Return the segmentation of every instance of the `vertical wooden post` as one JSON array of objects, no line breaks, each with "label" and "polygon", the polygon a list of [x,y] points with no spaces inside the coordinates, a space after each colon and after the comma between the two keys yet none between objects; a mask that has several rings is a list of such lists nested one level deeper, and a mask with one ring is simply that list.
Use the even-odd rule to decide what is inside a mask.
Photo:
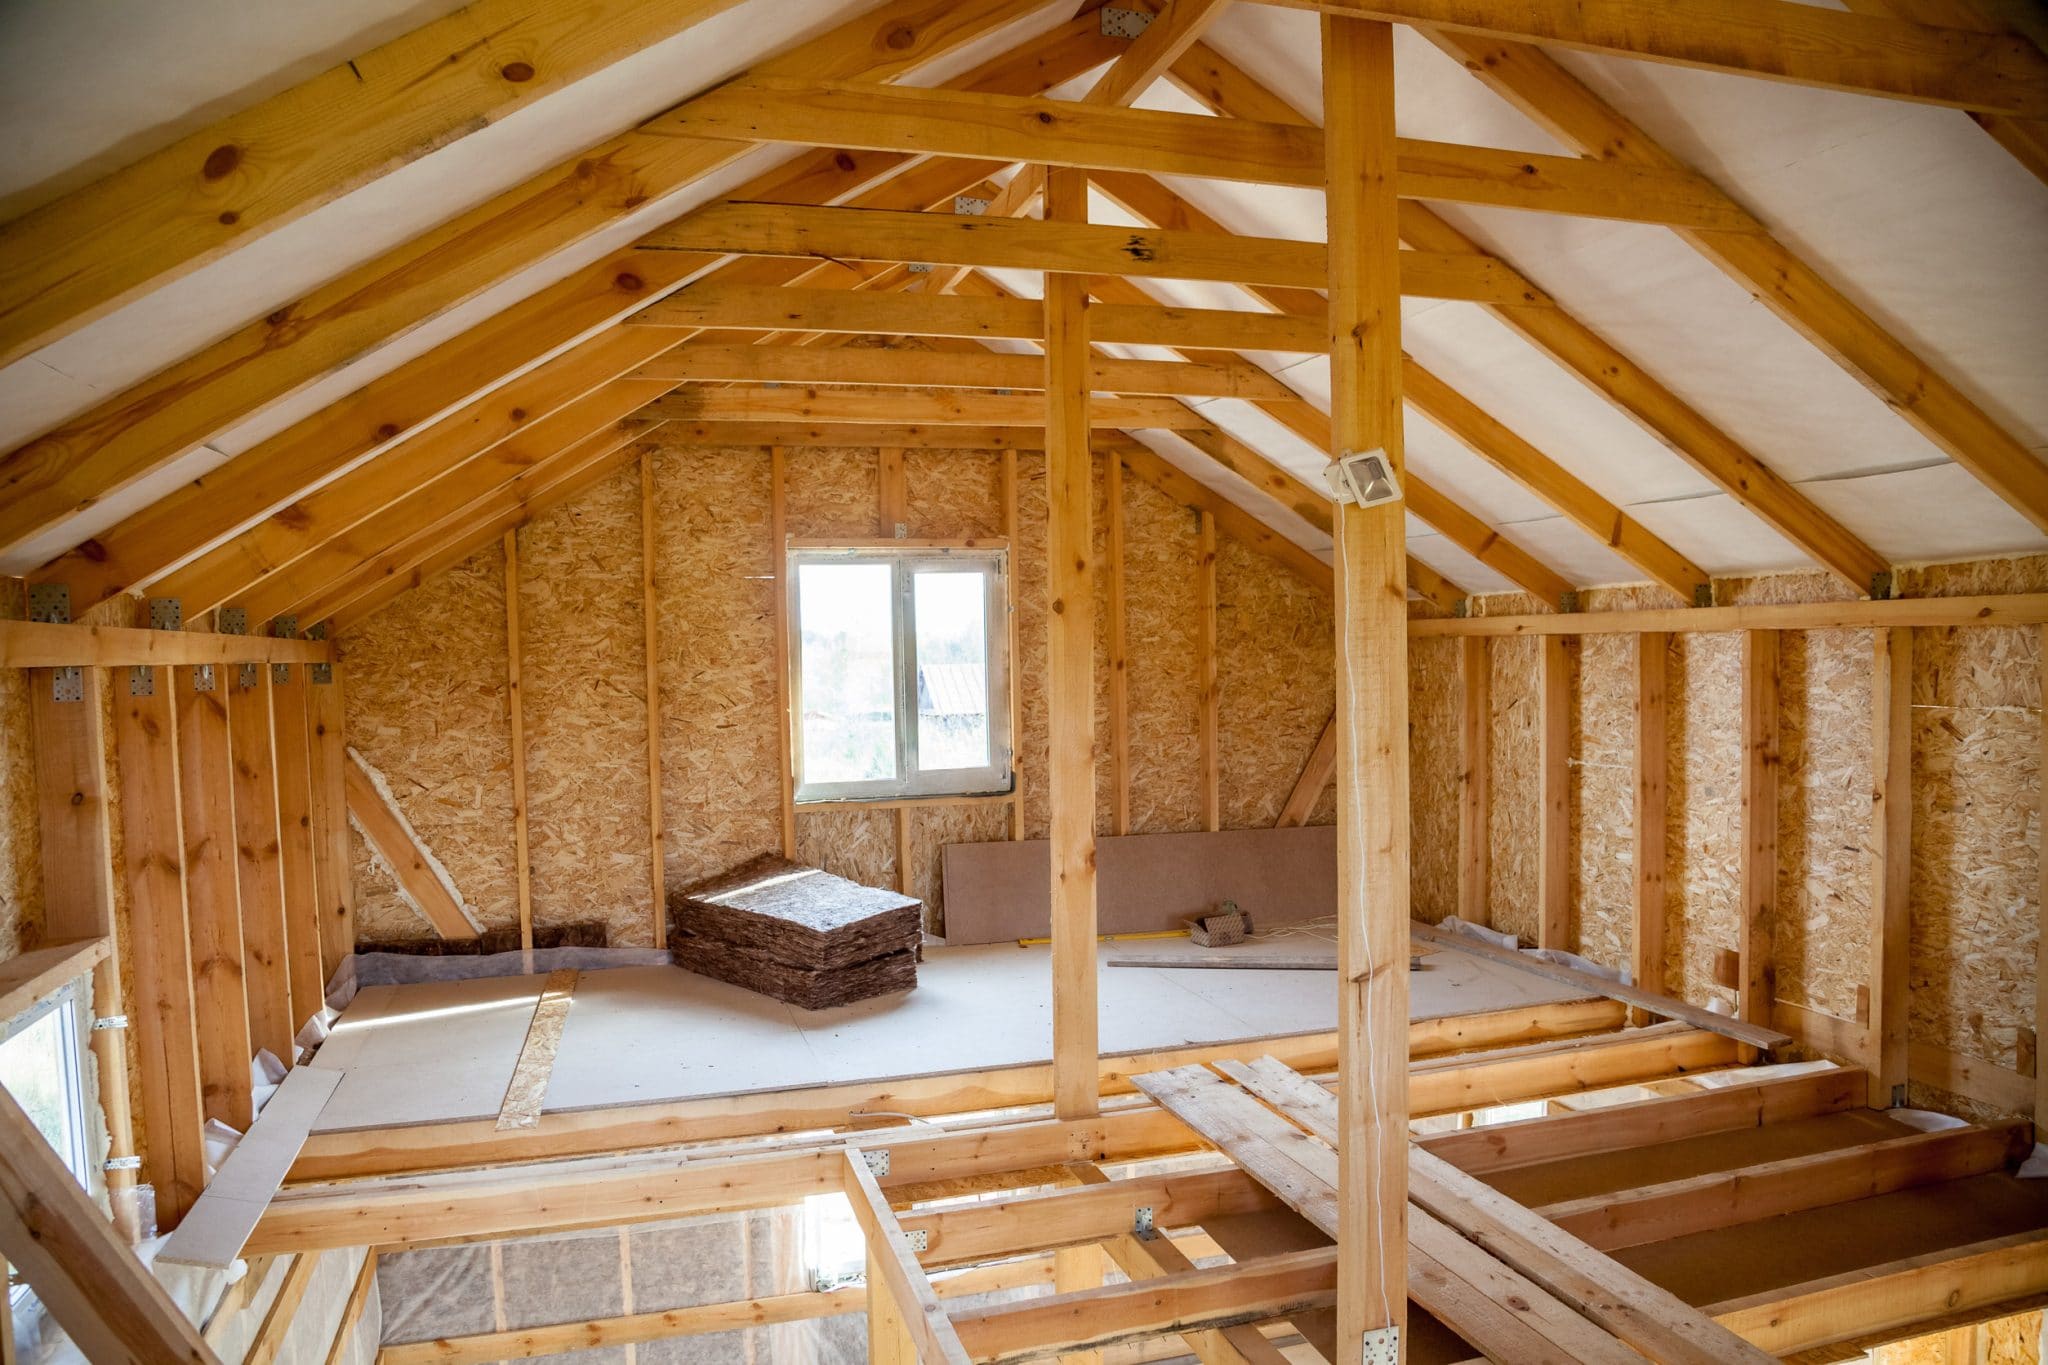
[{"label": "vertical wooden post", "polygon": [[272,687],[268,669],[261,664],[225,666],[217,671],[221,685],[232,692],[229,720],[237,878],[241,904],[243,951],[248,1017],[252,1046],[269,1050],[289,1067],[296,1059],[283,888],[277,788],[272,741]]},{"label": "vertical wooden post", "polygon": [[184,825],[186,886],[202,1087],[206,1115],[244,1132],[251,1121],[251,1047],[236,857],[228,690],[232,665],[196,665],[173,669],[180,791]]},{"label": "vertical wooden post", "polygon": [[904,449],[895,447],[883,447],[878,450],[879,529],[883,538],[902,538],[908,534],[907,487]]},{"label": "vertical wooden post", "polygon": [[868,1252],[867,1279],[867,1365],[917,1365],[916,1349],[880,1265],[879,1256],[887,1254],[871,1247]]},{"label": "vertical wooden post", "polygon": [[516,528],[503,533],[504,584],[507,626],[507,700],[511,747],[517,912],[522,950],[534,947],[527,812],[528,803],[522,685],[522,641],[519,593],[521,587]]},{"label": "vertical wooden post", "polygon": [[[1404,1333],[1406,1318],[1407,1099],[1406,1092],[1410,856],[1405,507],[1398,502],[1367,509],[1339,505],[1335,533],[1339,975],[1339,1195],[1337,1360],[1360,1361],[1369,1340],[1388,1347]],[[1397,475],[1404,472],[1392,30],[1388,24],[1322,15],[1321,23],[1328,219],[1333,455],[1382,450]]]},{"label": "vertical wooden post", "polygon": [[1873,917],[1869,982],[1868,1038],[1864,1063],[1870,1078],[1868,1102],[1875,1109],[1904,1104],[1908,1073],[1908,1035],[1912,789],[1911,780],[1911,702],[1913,637],[1910,627],[1874,631],[1872,694],[1872,825]]},{"label": "vertical wooden post", "polygon": [[[111,828],[102,713],[106,672],[88,667],[75,671],[76,688],[58,689],[59,670],[28,671],[38,787],[39,827],[47,938],[54,942],[105,937],[110,952],[92,971],[92,1011],[97,1018],[124,1016],[120,965],[122,957],[113,904]],[[113,1163],[135,1155],[124,1028],[95,1028],[90,1036]],[[105,1178],[114,1219],[130,1242],[137,1240],[141,1232],[134,1200],[135,1170],[123,1163],[106,1169]]]},{"label": "vertical wooden post", "polygon": [[1459,832],[1458,916],[1464,920],[1481,925],[1490,924],[1490,742],[1491,732],[1490,659],[1487,639],[1470,636],[1460,642],[1460,668],[1463,696],[1462,703]]},{"label": "vertical wooden post", "polygon": [[1017,455],[1013,449],[1002,453],[1002,473],[1004,532],[1009,547],[1007,567],[1007,594],[1009,649],[1008,658],[1012,784],[1010,807],[1010,837],[1015,841],[1024,839],[1024,767],[1022,753],[1021,657],[1019,644],[1020,536]]},{"label": "vertical wooden post", "polygon": [[1569,761],[1571,686],[1570,661],[1565,637],[1545,636],[1541,643],[1539,691],[1539,770],[1540,800],[1538,817],[1539,947],[1571,948]]},{"label": "vertical wooden post", "polygon": [[354,894],[346,794],[347,752],[342,671],[339,664],[308,666],[307,711],[313,757],[312,784],[316,863],[321,891],[320,934],[323,971],[329,980],[354,948]]},{"label": "vertical wooden post", "polygon": [[[1086,281],[1079,275],[1049,273],[1045,276],[1048,615],[1047,694],[1048,715],[1055,1110],[1062,1119],[1094,1115],[1099,1109],[1096,933],[1093,646],[1092,461],[1088,412],[1090,379]],[[1086,175],[1070,168],[1048,170],[1045,218],[1076,223],[1086,220]]]},{"label": "vertical wooden post", "polygon": [[1750,630],[1743,635],[1741,727],[1742,743],[1741,782],[1742,842],[1740,860],[1740,980],[1738,1014],[1743,1020],[1769,1026],[1775,999],[1775,973],[1772,935],[1776,895],[1778,831],[1777,788],[1779,765],[1778,722],[1780,682],[1778,634],[1774,631]]},{"label": "vertical wooden post", "polygon": [[1204,829],[1214,832],[1221,828],[1220,763],[1220,691],[1218,661],[1218,633],[1217,530],[1213,513],[1202,509],[1198,514],[1198,591],[1200,603],[1198,622],[1199,733]]},{"label": "vertical wooden post", "polygon": [[1637,636],[1637,690],[1635,711],[1634,890],[1632,973],[1636,985],[1659,994],[1665,991],[1667,820],[1667,697],[1669,635],[1648,631]]},{"label": "vertical wooden post", "polygon": [[122,871],[130,888],[131,959],[136,993],[131,1019],[142,1084],[144,1130],[150,1139],[142,1173],[155,1188],[159,1226],[172,1228],[205,1186],[203,1127],[185,878],[177,738],[169,668],[129,668],[115,673],[114,750],[121,779]]},{"label": "vertical wooden post", "polygon": [[1112,452],[1104,463],[1107,485],[1107,549],[1109,581],[1109,667],[1113,833],[1129,835],[1131,782],[1128,692],[1128,662],[1123,461]]},{"label": "vertical wooden post", "polygon": [[312,739],[308,725],[305,665],[277,664],[270,666],[272,681],[272,747],[276,778],[280,842],[280,871],[283,888],[292,1018],[296,1027],[323,1008],[326,983],[321,955],[319,900],[315,867],[311,753]]},{"label": "vertical wooden post", "polygon": [[662,719],[659,682],[659,626],[655,576],[655,487],[653,450],[644,450],[640,456],[642,556],[641,597],[643,615],[649,804],[649,840],[652,941],[656,948],[665,947],[667,925],[664,852],[665,834],[663,811],[661,745]]},{"label": "vertical wooden post", "polygon": [[773,617],[776,657],[777,713],[780,718],[781,803],[780,824],[783,857],[793,859],[796,855],[793,754],[799,718],[793,714],[790,681],[792,654],[790,623],[793,587],[789,575],[786,517],[786,452],[782,446],[770,447],[771,472],[771,536],[772,579],[775,591]]}]

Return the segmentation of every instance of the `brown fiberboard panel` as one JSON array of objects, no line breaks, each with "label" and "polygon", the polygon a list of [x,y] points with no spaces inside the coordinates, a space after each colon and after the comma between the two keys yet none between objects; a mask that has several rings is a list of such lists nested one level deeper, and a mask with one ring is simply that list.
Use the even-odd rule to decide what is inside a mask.
[{"label": "brown fiberboard panel", "polygon": [[[1331,916],[1336,907],[1336,851],[1334,826],[1303,827],[1102,837],[1097,839],[1098,931],[1103,934],[1136,933],[1182,928],[1182,920],[1226,899],[1235,901],[1260,930]],[[1050,862],[1046,840],[946,845],[943,855],[948,944],[965,945],[1046,936],[1050,925]]]}]

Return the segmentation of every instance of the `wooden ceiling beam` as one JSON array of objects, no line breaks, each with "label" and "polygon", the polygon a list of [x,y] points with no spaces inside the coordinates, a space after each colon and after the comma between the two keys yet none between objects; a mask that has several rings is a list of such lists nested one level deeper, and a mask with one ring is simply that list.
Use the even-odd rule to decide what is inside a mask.
[{"label": "wooden ceiling beam", "polygon": [[732,7],[736,0],[621,0],[596,10],[573,0],[477,0],[179,139],[170,145],[0,226],[0,257],[10,264],[0,281],[0,365],[9,363],[120,305],[357,187],[476,130],[547,93]]},{"label": "wooden ceiling beam", "polygon": [[[345,273],[0,457],[0,547],[13,546],[146,475],[265,407],[552,254],[735,160],[744,150],[729,142],[680,138],[643,125],[570,159]],[[1040,7],[1041,0],[968,0],[945,6],[920,0],[886,2],[759,66],[760,73],[800,79],[893,79],[965,45]],[[985,64],[976,78],[1010,90],[1038,90],[1038,61],[1056,48],[1099,64],[1120,50],[1090,13],[1037,43]]]},{"label": "wooden ceiling beam", "polygon": [[[1680,236],[1872,391],[1896,413],[2042,530],[2048,530],[2048,466],[1932,366],[1826,280],[1806,259],[1767,232],[1729,233],[1685,228]],[[1426,30],[1424,34],[1491,88],[1565,144],[1610,163],[1683,170],[1688,167],[1544,52],[1525,45],[1480,39],[1457,33]]]},{"label": "wooden ceiling beam", "polygon": [[[1043,400],[1036,394],[981,393],[939,389],[838,386],[814,388],[688,385],[650,403],[645,413],[668,420],[815,423],[871,423],[887,425],[959,424],[975,426],[1017,426],[1043,422]],[[1208,426],[1207,418],[1172,399],[1106,397],[1090,402],[1090,422],[1093,427],[1170,429]]]},{"label": "wooden ceiling beam", "polygon": [[[727,200],[649,235],[642,244],[650,248],[838,260],[903,261],[1089,274],[1208,280],[1311,288],[1320,279],[1327,252],[1320,243],[1208,233],[1157,231],[1137,233],[1118,227],[933,213],[895,212]],[[1486,259],[1403,252],[1403,292],[1415,296],[1542,305],[1545,301]]]},{"label": "wooden ceiling beam", "polygon": [[[1713,423],[1566,310],[1545,299],[1546,306],[1487,305],[1490,311],[1805,553],[1861,593],[1871,592],[1873,579],[1888,567],[1883,558]],[[1219,114],[1267,119],[1303,118],[1280,97],[1210,47],[1198,43],[1172,72],[1176,84]],[[1494,258],[1456,227],[1424,205],[1404,200],[1399,208],[1401,238],[1411,246],[1437,252]]]},{"label": "wooden ceiling beam", "polygon": [[705,421],[669,419],[663,435],[663,444],[711,447],[775,445],[816,448],[877,446],[924,449],[1042,451],[1044,438],[1043,422],[1026,425],[903,425],[855,423],[817,424],[775,422]]},{"label": "wooden ceiling beam", "polygon": [[[1323,133],[1312,125],[1238,120],[1221,125],[1206,116],[1113,107],[1082,102],[838,81],[762,77],[732,81],[693,101],[665,124],[684,136],[858,148],[1309,187],[1323,184]],[[1400,139],[1399,193],[1404,197],[1734,231],[1755,230],[1754,220],[1691,173],[1413,139]]]},{"label": "wooden ceiling beam", "polygon": [[[806,385],[854,385],[1036,391],[1045,388],[1044,364],[1037,356],[988,352],[954,354],[880,347],[829,349],[761,345],[677,347],[638,367],[635,377],[681,383],[716,382]],[[1096,357],[1089,378],[1094,391],[1137,396],[1279,398],[1292,392],[1264,370],[1241,361],[1231,366],[1189,362],[1158,362]]]},{"label": "wooden ceiling beam", "polygon": [[[514,372],[716,264],[716,256],[630,250],[613,254],[512,306],[169,494],[39,571],[33,580],[72,583],[75,603],[135,588],[195,551],[264,515],[364,456],[406,436]],[[765,197],[842,199],[867,208],[926,209],[948,203],[987,172],[973,163],[938,160],[904,167],[909,157],[819,151],[757,176],[738,192]],[[1083,72],[1102,58],[1097,27],[1077,21],[961,77],[962,88],[1035,89]],[[791,280],[851,276],[850,268],[833,263],[744,258],[721,265],[707,278],[737,286],[779,285]]]},{"label": "wooden ceiling beam", "polygon": [[[1043,330],[1042,304],[1034,299],[969,297],[928,293],[910,294],[832,289],[750,288],[705,281],[685,288],[627,318],[628,325],[670,328],[786,328],[798,331],[901,336],[1036,340]],[[1322,354],[1327,347],[1325,318],[1251,311],[1182,308],[1166,305],[1135,307],[1100,305],[1090,311],[1091,336],[1098,342]]]},{"label": "wooden ceiling beam", "polygon": [[1293,7],[1472,34],[1483,38],[1544,44],[1886,97],[2037,118],[2048,116],[2048,55],[2013,35],[1934,27],[1892,18],[1832,11],[1788,0],[1520,0],[1512,5],[1486,0],[1272,0]]}]

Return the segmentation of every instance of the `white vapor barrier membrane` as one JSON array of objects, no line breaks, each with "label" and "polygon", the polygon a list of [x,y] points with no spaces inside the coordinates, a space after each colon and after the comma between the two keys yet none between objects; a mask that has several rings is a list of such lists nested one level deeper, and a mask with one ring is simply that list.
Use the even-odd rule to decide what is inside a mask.
[{"label": "white vapor barrier membrane", "polygon": [[440,955],[389,953],[360,953],[352,955],[352,990],[373,986],[531,975],[564,969],[591,971],[613,968],[668,965],[673,959],[667,949],[566,947],[479,955],[462,954]]}]

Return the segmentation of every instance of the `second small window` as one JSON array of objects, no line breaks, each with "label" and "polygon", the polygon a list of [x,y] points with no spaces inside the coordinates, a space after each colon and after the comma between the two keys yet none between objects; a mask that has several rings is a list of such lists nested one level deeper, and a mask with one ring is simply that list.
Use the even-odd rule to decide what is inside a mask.
[{"label": "second small window", "polygon": [[1004,792],[1011,786],[1009,716],[1005,648],[1008,636],[1004,554],[1000,550],[910,548],[795,549],[790,552],[793,732],[797,800],[808,802]]}]

